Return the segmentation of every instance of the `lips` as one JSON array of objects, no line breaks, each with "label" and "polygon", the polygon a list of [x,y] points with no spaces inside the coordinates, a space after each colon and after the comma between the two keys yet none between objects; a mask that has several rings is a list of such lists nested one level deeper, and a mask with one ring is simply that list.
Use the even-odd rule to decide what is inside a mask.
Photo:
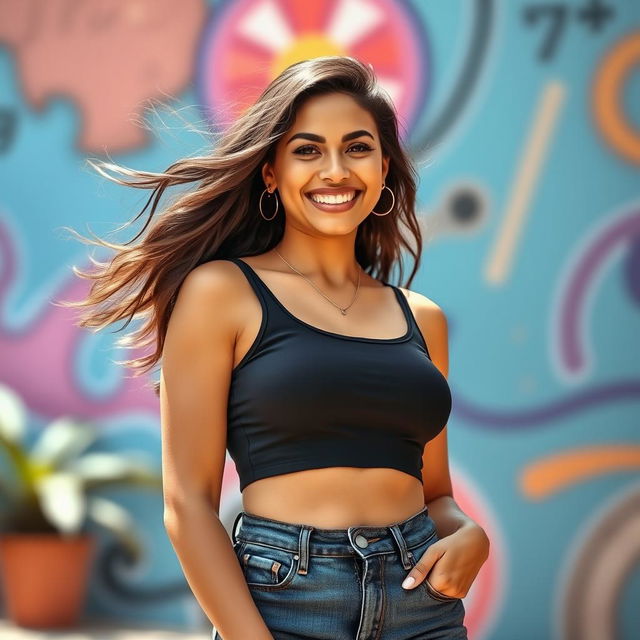
[{"label": "lips", "polygon": [[311,193],[318,193],[316,192],[308,192],[306,196],[309,202],[316,208],[320,210],[332,213],[336,213],[349,210],[355,205],[361,193],[360,190],[351,189],[350,191],[355,191],[355,195],[351,200],[336,204],[330,204],[314,201],[311,197]]},{"label": "lips", "polygon": [[339,189],[337,188],[321,188],[309,191],[304,194],[308,196],[315,195],[342,195],[356,191],[356,197],[361,190],[354,187],[344,187]]}]

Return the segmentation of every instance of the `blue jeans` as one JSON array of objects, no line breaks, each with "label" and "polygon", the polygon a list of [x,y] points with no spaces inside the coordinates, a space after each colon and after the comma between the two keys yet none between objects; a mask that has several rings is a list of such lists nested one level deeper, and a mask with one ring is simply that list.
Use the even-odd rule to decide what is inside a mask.
[{"label": "blue jeans", "polygon": [[[401,522],[386,526],[353,526],[346,529],[321,529],[310,525],[289,523],[261,517],[241,511],[234,522],[232,536],[234,549],[255,604],[275,640],[467,640],[467,628],[463,625],[465,610],[462,600],[436,592],[425,580],[411,590],[402,589],[401,583],[421,555],[438,540],[435,524],[425,505],[419,512]],[[212,635],[214,640],[224,640],[214,627]],[[236,526],[241,516],[241,525],[236,536]]]}]

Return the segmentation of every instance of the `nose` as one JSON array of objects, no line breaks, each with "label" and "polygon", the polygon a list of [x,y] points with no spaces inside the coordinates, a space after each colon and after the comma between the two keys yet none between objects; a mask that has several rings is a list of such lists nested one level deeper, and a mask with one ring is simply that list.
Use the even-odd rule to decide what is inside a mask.
[{"label": "nose", "polygon": [[322,169],[319,175],[320,179],[331,179],[331,183],[338,183],[344,179],[349,177],[350,171],[345,164],[345,160],[342,156],[340,151],[334,154],[328,154],[328,159],[326,164]]}]

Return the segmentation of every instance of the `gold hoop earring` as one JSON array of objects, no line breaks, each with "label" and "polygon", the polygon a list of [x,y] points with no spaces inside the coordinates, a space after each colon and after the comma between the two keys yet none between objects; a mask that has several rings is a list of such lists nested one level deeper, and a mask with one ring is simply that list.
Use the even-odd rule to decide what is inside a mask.
[{"label": "gold hoop earring", "polygon": [[391,211],[394,207],[395,203],[395,196],[393,192],[390,188],[385,186],[383,182],[383,186],[382,190],[383,192],[385,188],[389,190],[391,194],[392,198],[392,204],[388,211],[383,213],[380,213],[373,210],[370,212],[375,215],[380,216],[384,216],[391,212]]},{"label": "gold hoop earring", "polygon": [[[269,221],[274,219],[277,214],[279,206],[279,201],[274,189],[274,192],[269,192],[267,187],[262,193],[259,200],[259,204],[260,214],[265,220]],[[266,192],[275,197],[276,206],[274,214],[269,218],[265,217],[263,212],[262,205],[262,199],[265,193]]]}]

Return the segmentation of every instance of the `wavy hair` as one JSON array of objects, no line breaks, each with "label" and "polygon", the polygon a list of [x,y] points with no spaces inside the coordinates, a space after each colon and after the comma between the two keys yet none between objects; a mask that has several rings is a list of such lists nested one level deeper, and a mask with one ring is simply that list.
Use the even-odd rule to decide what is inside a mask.
[{"label": "wavy hair", "polygon": [[[285,216],[281,206],[273,221],[265,221],[259,213],[258,202],[264,188],[261,169],[265,162],[273,163],[276,143],[293,125],[297,109],[309,96],[340,91],[350,96],[376,120],[383,154],[390,159],[385,183],[395,194],[395,205],[387,216],[370,215],[360,224],[356,234],[355,258],[366,273],[386,281],[394,264],[398,262],[402,279],[402,248],[414,257],[414,267],[405,285],[409,287],[418,269],[423,242],[419,224],[414,212],[418,175],[399,137],[398,119],[392,100],[377,81],[372,67],[348,56],[324,56],[297,62],[287,67],[269,84],[256,101],[239,116],[220,136],[216,148],[206,155],[178,159],[161,173],[131,169],[109,162],[86,160],[99,174],[118,184],[152,191],[143,209],[125,227],[141,217],[153,201],[146,223],[135,237],[123,244],[102,239],[90,232],[95,239],[87,238],[64,226],[84,243],[106,248],[116,252],[104,263],[89,256],[96,269],[88,272],[72,267],[77,276],[93,281],[86,299],[78,301],[64,301],[61,306],[85,308],[76,326],[99,330],[125,318],[124,330],[134,318],[145,319],[139,328],[118,339],[118,345],[131,348],[155,345],[148,355],[117,362],[131,368],[136,376],[150,371],[161,359],[168,322],[180,287],[189,272],[202,263],[216,259],[262,254],[278,244],[284,232]],[[194,184],[175,198],[154,218],[160,199],[169,186]],[[159,382],[153,382],[153,391],[159,396]],[[112,177],[105,170],[112,170],[121,177]]]}]

